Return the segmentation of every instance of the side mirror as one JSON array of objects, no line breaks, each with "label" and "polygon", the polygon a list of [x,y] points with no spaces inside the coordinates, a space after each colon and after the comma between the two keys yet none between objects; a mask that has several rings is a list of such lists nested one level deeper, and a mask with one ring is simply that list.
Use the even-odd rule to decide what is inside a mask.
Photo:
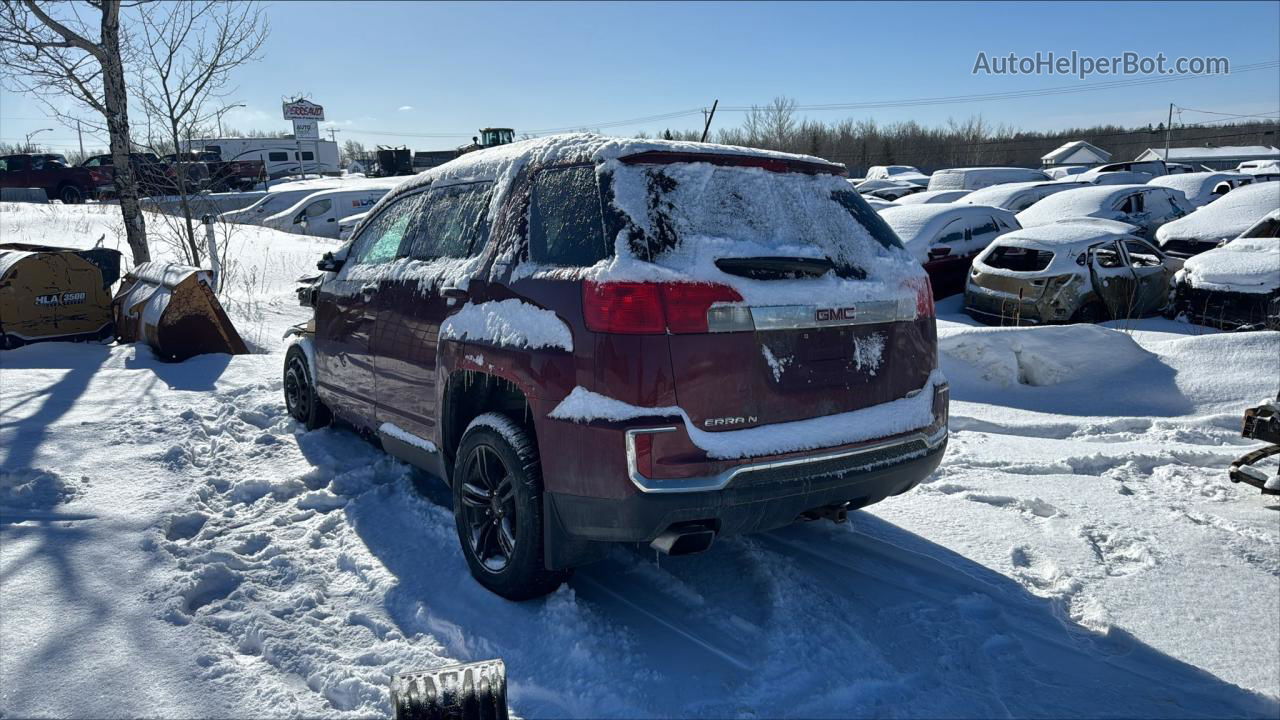
[{"label": "side mirror", "polygon": [[326,252],[317,264],[318,269],[325,272],[336,272],[340,271],[344,264],[344,259],[336,258],[332,252]]}]

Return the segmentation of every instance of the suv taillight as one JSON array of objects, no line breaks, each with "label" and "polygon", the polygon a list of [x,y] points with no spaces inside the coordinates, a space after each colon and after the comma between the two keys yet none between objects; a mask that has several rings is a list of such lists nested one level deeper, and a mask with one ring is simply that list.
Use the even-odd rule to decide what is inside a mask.
[{"label": "suv taillight", "polygon": [[935,317],[935,309],[932,290],[930,281],[926,275],[925,277],[908,280],[905,284],[915,292],[916,298],[916,311],[917,317]]},{"label": "suv taillight", "polygon": [[90,169],[89,176],[92,183],[99,184],[109,184],[113,179],[113,172],[111,172],[99,169]]},{"label": "suv taillight", "polygon": [[583,284],[583,308],[586,327],[595,332],[626,334],[661,334],[668,331],[673,334],[708,333],[707,311],[716,303],[742,302],[742,298],[736,291],[725,285],[706,283],[585,282]]}]

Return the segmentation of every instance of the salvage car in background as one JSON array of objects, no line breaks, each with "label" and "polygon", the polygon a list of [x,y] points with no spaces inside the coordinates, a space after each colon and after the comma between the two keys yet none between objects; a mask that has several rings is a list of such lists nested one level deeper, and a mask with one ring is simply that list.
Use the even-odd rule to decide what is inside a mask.
[{"label": "salvage car in background", "polygon": [[288,232],[320,237],[340,238],[339,222],[352,215],[368,212],[389,190],[379,188],[325,190],[311,194],[284,210],[263,220],[261,224],[265,227]]},{"label": "salvage car in background", "polygon": [[972,192],[968,190],[926,190],[921,192],[911,194],[898,198],[895,202],[900,205],[925,204],[931,204],[955,202]]},{"label": "salvage car in background", "polygon": [[1197,208],[1203,207],[1233,189],[1254,182],[1254,177],[1246,173],[1228,172],[1198,172],[1174,174],[1158,177],[1148,181],[1150,185],[1174,188],[1182,192],[1191,204]]},{"label": "salvage car in background", "polygon": [[1174,312],[1184,316],[1196,323],[1227,329],[1264,328],[1280,331],[1280,209],[1276,208],[1234,240],[1190,258],[1175,278]]},{"label": "salvage car in background", "polygon": [[935,299],[940,299],[963,291],[966,277],[973,258],[998,236],[1021,227],[1013,213],[999,208],[973,205],[939,204],[891,207],[880,211],[880,215],[894,231],[907,249],[924,267],[929,276]]},{"label": "salvage car in background", "polygon": [[997,184],[1019,182],[1041,182],[1051,180],[1042,170],[1013,167],[972,167],[970,168],[954,168],[935,171],[930,177],[927,190],[975,190]]},{"label": "salvage car in background", "polygon": [[1138,317],[1160,311],[1168,302],[1170,278],[1181,268],[1181,260],[1166,256],[1148,242],[1133,235],[1117,233],[1100,224],[1062,222],[1026,228],[1002,236],[974,259],[965,290],[964,308],[972,317],[991,324],[1018,325],[1073,322],[1090,323],[1104,320]]},{"label": "salvage car in background", "polygon": [[866,180],[879,179],[886,179],[898,181],[904,181],[925,186],[929,183],[929,176],[921,172],[915,166],[897,165],[889,165],[887,166],[873,166],[869,167],[865,177]]},{"label": "salvage car in background", "polygon": [[1226,241],[1239,236],[1280,205],[1280,182],[1262,182],[1243,186],[1231,191],[1216,201],[1199,209],[1187,216],[1163,226],[1155,234],[1155,240],[1164,252],[1179,257],[1190,257],[1213,248]]},{"label": "salvage car in background", "polygon": [[1177,190],[1147,185],[1107,185],[1077,188],[1049,196],[1017,214],[1023,228],[1043,225],[1073,218],[1087,217],[1117,220],[1137,227],[1139,234],[1147,238],[1159,227],[1189,213],[1191,209],[1185,197]]},{"label": "salvage car in background", "polygon": [[1044,182],[1003,183],[974,191],[955,201],[961,204],[981,205],[1001,208],[1017,214],[1044,198],[1056,193],[1077,188],[1087,187],[1087,183],[1053,181]]}]

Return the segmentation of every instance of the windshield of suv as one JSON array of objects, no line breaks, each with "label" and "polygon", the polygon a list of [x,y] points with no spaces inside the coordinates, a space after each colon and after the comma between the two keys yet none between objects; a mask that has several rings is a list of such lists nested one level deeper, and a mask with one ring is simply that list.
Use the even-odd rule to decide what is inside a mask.
[{"label": "windshield of suv", "polygon": [[690,254],[714,245],[717,257],[778,256],[826,258],[838,268],[863,268],[876,257],[902,248],[898,238],[874,210],[840,176],[771,171],[762,168],[713,165],[709,163],[674,163],[662,165],[616,165],[611,179],[613,205],[622,212],[620,229],[634,257],[652,261],[663,255]]}]

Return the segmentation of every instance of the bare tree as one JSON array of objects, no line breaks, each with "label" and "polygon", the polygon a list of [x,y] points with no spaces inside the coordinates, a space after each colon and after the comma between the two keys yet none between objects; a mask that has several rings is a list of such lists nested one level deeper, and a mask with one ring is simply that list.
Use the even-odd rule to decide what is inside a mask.
[{"label": "bare tree", "polygon": [[[161,128],[162,145],[175,149],[181,162],[192,138],[203,135],[222,110],[232,71],[256,59],[269,31],[260,7],[254,2],[231,3],[204,0],[143,6],[140,15],[138,35],[142,48],[138,55],[142,80],[138,95],[149,120]],[[179,244],[189,263],[199,265],[203,254],[196,237],[187,179],[189,163],[176,162],[177,188],[182,216],[185,222],[184,242]]]},{"label": "bare tree", "polygon": [[[0,66],[5,67],[4,81],[14,90],[30,94],[42,100],[56,116],[65,117],[56,104],[58,99],[68,98],[91,109],[103,117],[109,135],[115,175],[114,179],[127,239],[136,265],[150,260],[144,218],[140,209],[138,187],[128,158],[131,150],[127,95],[121,47],[120,16],[122,4],[120,0],[88,0],[82,4],[62,3],[32,0],[5,0],[0,6]],[[90,20],[81,19],[81,7],[92,11]],[[98,21],[95,33],[92,20]]]}]

